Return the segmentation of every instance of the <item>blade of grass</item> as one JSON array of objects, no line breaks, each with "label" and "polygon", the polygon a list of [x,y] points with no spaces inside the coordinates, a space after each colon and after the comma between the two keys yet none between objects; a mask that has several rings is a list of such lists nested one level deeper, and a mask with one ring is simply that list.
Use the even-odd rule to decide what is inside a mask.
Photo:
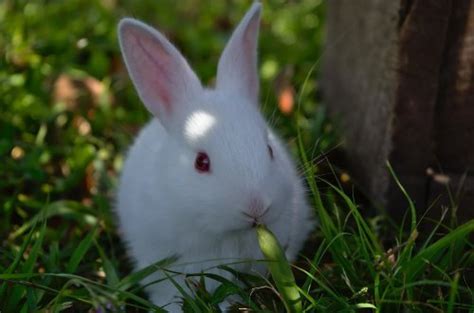
[{"label": "blade of grass", "polygon": [[24,223],[19,229],[12,233],[9,237],[12,240],[17,238],[29,229],[38,223],[53,216],[60,215],[72,215],[76,216],[78,220],[83,220],[86,216],[93,217],[93,213],[90,209],[83,205],[77,202],[73,201],[57,201],[48,204],[37,214],[33,217]]},{"label": "blade of grass", "polygon": [[302,268],[298,267],[294,267],[296,268],[300,271],[304,273],[316,282],[317,286],[327,293],[329,295],[340,305],[349,310],[349,306],[345,298],[339,295],[321,280],[316,277],[306,270]]},{"label": "blade of grass", "polygon": [[116,271],[116,267],[112,264],[111,260],[107,257],[101,246],[96,242],[94,238],[93,242],[101,258],[103,266],[103,269],[106,275],[107,283],[112,286],[114,286],[119,283],[119,280],[118,275]]},{"label": "blade of grass", "polygon": [[[27,257],[25,261],[21,267],[21,272],[26,273],[32,273],[38,257],[43,241],[45,233],[46,227],[46,221],[44,221],[38,233],[38,238],[35,240],[33,245],[29,252]],[[25,295],[28,289],[23,286],[17,285],[10,289],[10,294],[8,298],[6,308],[6,312],[13,312],[18,306],[21,300]]]},{"label": "blade of grass", "polygon": [[411,223],[410,232],[413,233],[416,229],[417,222],[416,213],[416,209],[414,204],[407,192],[399,180],[392,167],[390,163],[387,160],[386,164],[387,168],[388,168],[390,173],[398,187],[405,197],[409,205],[409,207],[411,214]]},{"label": "blade of grass", "polygon": [[132,286],[140,283],[143,279],[159,270],[163,270],[168,266],[177,261],[178,258],[175,256],[173,257],[167,258],[159,261],[144,268],[138,271],[132,273],[122,279],[116,284],[115,288],[122,291],[127,290]]},{"label": "blade of grass", "polygon": [[299,293],[303,296],[303,300],[309,301],[310,305],[307,305],[303,306],[303,312],[307,312],[311,309],[313,309],[319,307],[316,300],[307,292],[304,290],[298,287],[297,286]]},{"label": "blade of grass", "polygon": [[[411,216],[410,235],[407,245],[403,248],[397,261],[397,263],[402,264],[409,261],[412,255],[415,242],[418,236],[417,226],[417,222],[416,209],[414,203],[403,186],[399,180],[392,167],[389,161],[387,161],[386,165],[390,173],[396,184],[406,199],[408,203]],[[406,290],[409,301],[414,301],[414,292],[412,288],[408,288]]]},{"label": "blade of grass", "polygon": [[[4,273],[8,275],[12,273],[16,270],[19,265],[24,253],[29,245],[32,239],[33,235],[35,231],[35,227],[33,227],[23,242],[19,250],[19,251],[16,252],[14,260]],[[3,282],[0,288],[0,299],[6,299],[5,294],[7,291],[7,282]],[[9,312],[6,311],[7,305],[8,303],[4,302],[2,303],[1,303],[3,310],[3,311]]]},{"label": "blade of grass", "polygon": [[[326,239],[324,238],[314,255],[312,260],[307,259],[308,264],[312,265],[311,266],[310,271],[314,276],[315,275],[317,268],[317,267],[320,263],[321,259],[324,255],[328,249],[328,245],[326,245]],[[309,292],[310,288],[311,288],[312,280],[308,277],[307,277],[301,289],[305,291],[305,292]]]},{"label": "blade of grass", "polygon": [[426,264],[425,260],[429,260],[430,262],[435,263],[434,257],[450,247],[455,241],[465,239],[470,233],[474,232],[474,220],[472,220],[455,229],[451,232],[438,240],[418,253],[406,266],[407,281],[411,282],[414,281],[420,272],[424,271]]},{"label": "blade of grass", "polygon": [[196,304],[192,296],[189,295],[180,284],[178,284],[174,278],[165,271],[163,271],[164,274],[167,278],[174,286],[180,293],[183,297],[184,301],[189,305],[190,305],[193,310],[193,312],[197,313],[202,312],[201,308]]},{"label": "blade of grass", "polygon": [[359,303],[354,305],[354,307],[357,309],[372,309],[377,310],[377,307],[370,303]]},{"label": "blade of grass", "polygon": [[81,279],[71,279],[65,283],[54,298],[50,303],[53,312],[59,312],[62,304],[61,300],[66,297],[74,296],[74,292],[69,289],[70,286],[81,286],[85,288],[90,296],[90,298],[84,298],[76,295],[76,299],[82,299],[86,303],[92,304],[96,309],[98,305],[96,301],[97,297],[96,293],[90,288],[89,284]]},{"label": "blade of grass", "polygon": [[450,290],[448,304],[447,313],[451,313],[454,311],[455,305],[455,301],[458,294],[459,280],[460,276],[459,272],[457,272],[454,277],[453,281],[452,281]]},{"label": "blade of grass", "polygon": [[380,273],[378,272],[375,277],[374,284],[374,301],[376,305],[376,311],[377,313],[381,312],[381,305],[379,305],[380,299]]},{"label": "blade of grass", "polygon": [[40,250],[42,246],[45,234],[46,228],[46,221],[44,221],[41,226],[40,230],[39,231],[38,237],[35,241],[32,248],[29,253],[28,257],[24,263],[22,267],[22,272],[27,273],[31,273],[37,261]]},{"label": "blade of grass", "polygon": [[362,238],[364,243],[368,243],[367,250],[370,254],[370,255],[381,254],[383,250],[375,234],[365,219],[361,214],[352,200],[341,190],[331,183],[323,179],[320,180],[324,182],[341,197],[346,205],[350,210],[358,227],[359,233]]},{"label": "blade of grass", "polygon": [[70,259],[67,265],[66,266],[66,272],[69,273],[74,273],[76,270],[79,264],[89,250],[96,235],[97,230],[96,226],[92,231],[90,231],[86,237],[80,242],[72,254]]}]

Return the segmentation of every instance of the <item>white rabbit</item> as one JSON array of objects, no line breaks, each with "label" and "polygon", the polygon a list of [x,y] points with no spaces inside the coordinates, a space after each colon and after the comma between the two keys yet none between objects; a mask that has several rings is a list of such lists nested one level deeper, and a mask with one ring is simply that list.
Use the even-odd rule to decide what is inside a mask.
[{"label": "white rabbit", "polygon": [[[200,273],[216,265],[238,261],[262,259],[254,227],[258,223],[264,223],[273,231],[285,248],[289,259],[294,259],[314,224],[311,210],[306,201],[301,179],[297,175],[295,167],[281,142],[269,128],[260,114],[258,100],[259,86],[257,72],[257,41],[260,19],[261,3],[254,3],[234,32],[219,61],[215,88],[204,87],[179,51],[160,33],[142,22],[128,18],[122,19],[118,26],[121,51],[131,78],[142,102],[155,117],[140,133],[128,153],[119,185],[117,211],[121,230],[137,269],[142,268],[169,256],[176,255],[180,258],[170,269],[183,273]],[[152,302],[172,312],[180,312],[179,293],[169,279],[146,287]],[[240,271],[266,273],[262,263],[243,262],[233,267]],[[147,278],[146,283],[166,277],[159,271]],[[213,268],[208,271],[229,277],[228,273]],[[173,278],[184,287],[184,274]],[[209,279],[206,284],[211,290],[218,284]]]}]

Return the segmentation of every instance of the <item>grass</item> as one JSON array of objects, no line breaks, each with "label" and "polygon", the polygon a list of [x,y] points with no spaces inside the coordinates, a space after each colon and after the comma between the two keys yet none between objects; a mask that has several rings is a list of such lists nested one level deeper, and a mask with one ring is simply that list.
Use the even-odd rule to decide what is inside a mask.
[{"label": "grass", "polygon": [[[317,248],[305,256],[305,260],[293,268],[299,280],[299,289],[303,302],[303,312],[351,312],[355,311],[396,312],[408,310],[414,312],[453,312],[474,310],[473,291],[469,283],[468,269],[473,269],[474,256],[469,236],[474,230],[474,220],[450,230],[440,223],[445,230],[445,235],[439,237],[437,227],[422,241],[417,234],[417,223],[406,232],[401,231],[391,246],[384,245],[377,225],[364,218],[353,201],[341,190],[328,182],[318,181],[315,176],[309,176],[313,186],[320,185],[328,186],[327,195],[319,200],[323,205],[317,209],[320,225],[313,240]],[[82,239],[75,242],[72,250],[61,251],[54,239],[53,217],[57,214],[64,214],[62,222],[68,220],[66,215],[74,209],[65,203],[52,203],[48,206],[53,214],[41,210],[41,216],[22,231],[20,246],[2,250],[2,260],[10,260],[0,273],[1,286],[0,290],[1,308],[4,312],[60,311],[72,308],[85,311],[92,309],[100,312],[105,310],[132,311],[157,309],[143,297],[138,284],[143,278],[157,270],[164,270],[173,260],[163,260],[139,272],[127,275],[122,274],[119,264],[122,260],[111,252],[113,247],[98,244],[108,236],[115,236],[114,230],[105,228],[97,218],[87,230],[87,234]],[[283,311],[285,306],[272,282],[265,278],[235,273],[247,288],[215,275],[206,276],[221,282],[220,287],[210,295],[206,290],[200,273],[189,277],[189,288],[180,288],[189,312],[208,312],[217,309],[216,305],[226,296],[236,294],[242,297],[242,306],[252,308],[256,311],[271,312]],[[70,223],[80,223],[83,212],[69,218]]]},{"label": "grass", "polygon": [[[196,0],[185,0],[179,9],[170,1],[125,1],[119,5],[109,1],[6,1],[0,4],[0,93],[0,208],[0,312],[142,312],[159,309],[149,302],[139,282],[155,271],[165,271],[172,281],[174,273],[165,269],[175,259],[162,260],[136,273],[132,273],[112,215],[113,194],[125,149],[148,116],[136,96],[121,65],[114,27],[121,16],[130,14],[160,26],[182,50],[205,81],[211,81],[218,55],[229,33],[247,7],[249,1],[232,1],[206,6],[209,10],[196,10]],[[324,6],[310,0],[303,0],[296,4],[285,4],[284,11],[277,0],[265,3],[260,45],[263,109],[275,127],[286,138],[297,138],[287,142],[294,155],[300,157],[319,224],[298,262],[292,266],[305,312],[474,312],[473,271],[474,256],[472,238],[474,221],[458,226],[447,208],[443,220],[433,222],[431,231],[423,234],[418,227],[423,220],[408,194],[404,226],[396,226],[384,215],[373,216],[367,213],[361,199],[352,195],[350,184],[339,182],[338,175],[328,164],[312,160],[338,143],[334,125],[326,119],[324,107],[319,104],[317,69],[313,74],[314,55],[321,55],[323,30],[318,26],[324,21]],[[284,312],[285,304],[276,284],[269,278],[234,272],[230,264],[220,266],[234,275],[239,283],[211,274],[189,275],[187,287],[176,286],[183,295],[185,311],[194,312],[218,311],[218,304],[228,295],[238,295],[242,306],[257,312]],[[281,96],[284,92],[298,104],[299,110],[286,108]],[[206,290],[204,277],[218,281],[220,285],[213,293]],[[201,16],[197,24],[188,17]]]}]

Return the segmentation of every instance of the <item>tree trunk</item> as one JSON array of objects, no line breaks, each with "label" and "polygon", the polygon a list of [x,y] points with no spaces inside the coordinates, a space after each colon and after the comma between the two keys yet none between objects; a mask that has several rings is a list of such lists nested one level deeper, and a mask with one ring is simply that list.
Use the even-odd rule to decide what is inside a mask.
[{"label": "tree trunk", "polygon": [[374,0],[355,1],[351,0],[329,0],[328,5],[327,28],[328,34],[324,58],[323,77],[324,98],[332,115],[340,122],[345,135],[345,147],[350,167],[356,179],[374,201],[384,206],[395,216],[403,216],[407,207],[407,202],[387,170],[386,161],[390,161],[397,175],[421,212],[433,205],[438,208],[450,204],[448,187],[455,193],[459,188],[461,197],[455,201],[460,205],[459,215],[463,220],[474,218],[474,178],[471,171],[474,165],[474,0],[398,0],[394,1]]}]

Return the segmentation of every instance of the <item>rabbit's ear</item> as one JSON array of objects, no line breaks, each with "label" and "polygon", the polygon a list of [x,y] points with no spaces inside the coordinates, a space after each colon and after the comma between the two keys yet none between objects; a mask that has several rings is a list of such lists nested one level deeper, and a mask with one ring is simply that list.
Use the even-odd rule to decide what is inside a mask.
[{"label": "rabbit's ear", "polygon": [[234,32],[226,46],[219,61],[217,74],[216,85],[217,89],[231,90],[246,97],[252,101],[258,102],[259,83],[257,69],[257,45],[260,17],[261,5],[259,2],[255,2],[246,14]]},{"label": "rabbit's ear", "polygon": [[149,111],[157,117],[167,129],[173,122],[178,112],[183,111],[183,107],[191,103],[193,98],[202,88],[198,79],[184,58],[174,46],[159,32],[142,22],[125,17],[119,24],[119,38],[121,50],[129,73],[141,99]]}]

